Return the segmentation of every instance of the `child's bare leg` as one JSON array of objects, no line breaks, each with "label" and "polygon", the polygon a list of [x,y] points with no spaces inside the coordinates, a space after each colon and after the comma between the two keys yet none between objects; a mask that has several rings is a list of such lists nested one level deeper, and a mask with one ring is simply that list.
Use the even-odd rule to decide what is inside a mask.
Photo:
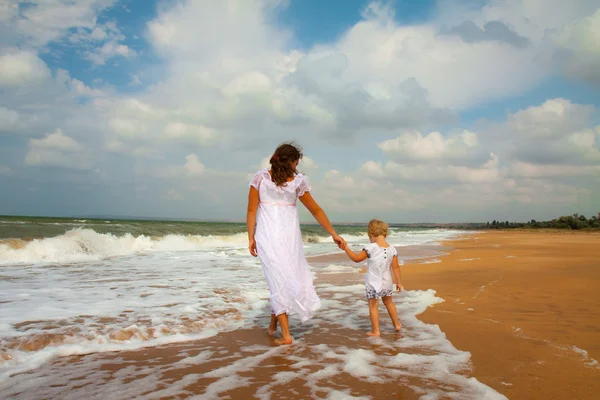
[{"label": "child's bare leg", "polygon": [[368,299],[369,305],[369,314],[372,327],[371,331],[366,334],[372,336],[380,336],[379,321],[378,303],[378,299]]},{"label": "child's bare leg", "polygon": [[387,309],[388,313],[391,318],[396,331],[400,331],[401,327],[401,323],[399,321],[397,313],[397,310],[394,303],[393,304],[392,296],[383,296],[382,300]]},{"label": "child's bare leg", "polygon": [[278,322],[277,318],[275,314],[271,314],[271,318],[270,323],[268,328],[267,333],[272,336],[276,332],[277,328]]},{"label": "child's bare leg", "polygon": [[290,344],[292,343],[293,339],[290,334],[289,329],[288,316],[285,312],[276,317],[281,328],[282,334],[281,338],[275,340],[275,344],[279,345]]}]

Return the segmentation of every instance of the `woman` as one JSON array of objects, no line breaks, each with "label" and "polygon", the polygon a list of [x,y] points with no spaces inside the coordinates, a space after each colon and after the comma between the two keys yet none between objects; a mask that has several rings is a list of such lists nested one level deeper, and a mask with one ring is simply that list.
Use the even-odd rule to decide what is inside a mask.
[{"label": "woman", "polygon": [[279,322],[283,336],[274,342],[279,345],[291,344],[293,339],[289,331],[288,315],[297,314],[303,323],[312,317],[313,312],[320,308],[320,301],[315,290],[310,269],[305,257],[296,203],[298,198],[321,225],[332,237],[335,243],[342,249],[346,242],[338,236],[325,213],[314,200],[310,193],[310,187],[307,178],[297,171],[297,166],[303,155],[297,145],[285,143],[277,148],[270,160],[271,168],[262,170],[255,174],[250,183],[247,218],[247,223],[250,253],[260,259],[270,292],[271,318],[268,333],[273,336]]}]

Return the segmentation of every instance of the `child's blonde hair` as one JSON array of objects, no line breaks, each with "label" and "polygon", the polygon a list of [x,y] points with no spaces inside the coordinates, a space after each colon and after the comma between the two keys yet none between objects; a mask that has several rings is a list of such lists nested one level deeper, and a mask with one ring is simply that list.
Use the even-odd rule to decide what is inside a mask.
[{"label": "child's blonde hair", "polygon": [[388,224],[380,220],[376,219],[371,219],[373,220],[369,221],[368,228],[368,232],[369,236],[374,237],[382,236],[387,237],[388,233]]}]

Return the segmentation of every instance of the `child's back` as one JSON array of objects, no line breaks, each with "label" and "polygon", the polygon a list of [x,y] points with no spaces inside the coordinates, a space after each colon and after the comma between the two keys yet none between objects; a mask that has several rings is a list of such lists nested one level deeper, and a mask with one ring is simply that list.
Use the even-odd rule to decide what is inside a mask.
[{"label": "child's back", "polygon": [[364,247],[368,257],[365,281],[367,298],[377,298],[392,295],[393,291],[392,262],[394,257],[398,255],[396,249],[385,242],[383,246],[375,242],[369,244]]},{"label": "child's back", "polygon": [[395,276],[396,286],[397,290],[402,290],[400,270],[398,260],[398,255],[396,249],[388,244],[386,240],[388,233],[388,225],[382,221],[374,219],[369,222],[368,229],[369,238],[371,243],[365,246],[361,252],[356,254],[347,245],[343,248],[353,262],[361,262],[368,258],[365,282],[366,295],[369,305],[369,313],[372,325],[372,330],[366,334],[373,336],[380,336],[379,323],[378,299],[381,298],[388,311],[396,330],[399,331],[401,327],[395,306],[392,300],[392,294],[395,286],[393,276]]}]

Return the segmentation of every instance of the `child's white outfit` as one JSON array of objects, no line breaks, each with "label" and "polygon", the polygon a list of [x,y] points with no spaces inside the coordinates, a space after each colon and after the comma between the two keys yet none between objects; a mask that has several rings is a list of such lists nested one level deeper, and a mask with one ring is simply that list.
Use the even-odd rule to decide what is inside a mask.
[{"label": "child's white outfit", "polygon": [[310,186],[305,176],[298,174],[284,186],[278,187],[273,181],[267,168],[256,173],[249,184],[259,191],[259,202],[255,235],[258,254],[267,282],[270,294],[271,312],[276,315],[284,313],[298,316],[304,322],[313,316],[313,312],[320,308],[321,303],[314,286],[311,272],[304,253],[304,248],[296,205],[297,199],[310,190]]},{"label": "child's white outfit", "polygon": [[391,268],[393,257],[399,256],[396,250],[392,245],[386,248],[382,247],[375,243],[370,243],[363,248],[367,253],[368,256],[366,278],[365,276],[366,296],[369,299],[374,299],[392,295],[393,291],[393,281]]}]

